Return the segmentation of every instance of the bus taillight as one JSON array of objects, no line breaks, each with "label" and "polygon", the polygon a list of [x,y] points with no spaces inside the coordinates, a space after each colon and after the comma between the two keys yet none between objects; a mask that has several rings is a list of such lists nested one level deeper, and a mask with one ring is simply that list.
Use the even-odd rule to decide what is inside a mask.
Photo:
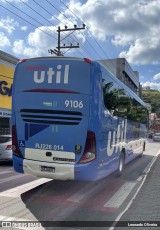
[{"label": "bus taillight", "polygon": [[26,59],[22,59],[18,62],[21,63],[26,62],[28,60]]},{"label": "bus taillight", "polygon": [[96,144],[95,133],[91,131],[88,131],[87,134],[86,142],[85,147],[84,153],[79,163],[83,164],[86,163],[90,162],[96,159]]},{"label": "bus taillight", "polygon": [[12,145],[7,145],[6,148],[6,150],[11,150],[12,149]]},{"label": "bus taillight", "polygon": [[14,126],[16,125],[12,126],[12,150],[14,155],[19,157],[23,158],[23,157],[20,151],[18,146],[17,135],[16,130],[16,126]]},{"label": "bus taillight", "polygon": [[84,58],[84,61],[90,64],[92,61],[88,58]]}]

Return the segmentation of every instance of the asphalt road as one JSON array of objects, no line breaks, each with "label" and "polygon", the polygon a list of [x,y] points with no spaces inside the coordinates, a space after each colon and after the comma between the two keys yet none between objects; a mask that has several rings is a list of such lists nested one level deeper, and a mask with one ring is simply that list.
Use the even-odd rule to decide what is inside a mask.
[{"label": "asphalt road", "polygon": [[[140,185],[147,169],[153,160],[160,148],[160,143],[156,143],[149,141],[147,148],[142,158],[137,158],[126,166],[123,175],[118,179],[114,174],[104,179],[97,182],[86,182],[64,181],[57,181],[48,179],[38,178],[31,176],[17,173],[13,171],[12,164],[5,163],[0,163],[0,221],[24,221],[14,228],[0,228],[3,229],[31,229],[33,228],[27,226],[27,221],[37,221],[41,223],[45,220],[48,227],[41,227],[37,224],[33,229],[56,229],[56,224],[65,224],[69,228],[61,226],[58,229],[98,229],[99,225],[105,229],[107,229],[106,224],[111,222],[109,221],[114,221],[123,211],[133,197]],[[26,226],[22,225],[26,222]],[[60,221],[58,223],[54,221]],[[60,222],[62,221],[68,221],[66,222]]]}]

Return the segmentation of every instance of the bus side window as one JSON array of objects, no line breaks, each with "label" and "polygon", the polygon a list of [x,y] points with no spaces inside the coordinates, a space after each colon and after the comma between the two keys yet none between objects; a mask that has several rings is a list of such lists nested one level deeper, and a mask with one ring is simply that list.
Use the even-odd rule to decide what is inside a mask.
[{"label": "bus side window", "polygon": [[117,83],[116,83],[107,76],[108,77],[107,81],[104,77],[102,80],[103,88],[103,94],[104,104],[108,111],[112,114],[113,114],[115,110],[116,112],[116,108],[118,103],[118,87]]},{"label": "bus side window", "polygon": [[126,93],[124,89],[120,88],[119,87],[119,91],[118,98],[119,98],[118,103],[118,112],[117,116],[121,117],[126,119],[127,118],[127,114],[128,108],[130,105],[130,98],[128,94]]},{"label": "bus side window", "polygon": [[134,99],[130,97],[129,102],[127,109],[127,116],[128,120],[132,121],[136,121],[137,117],[137,104],[135,102],[137,101],[132,100]]}]

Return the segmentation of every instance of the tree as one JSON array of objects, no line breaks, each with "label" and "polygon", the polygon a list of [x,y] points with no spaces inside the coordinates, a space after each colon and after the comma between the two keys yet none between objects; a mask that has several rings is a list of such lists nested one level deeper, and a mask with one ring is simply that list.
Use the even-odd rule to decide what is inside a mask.
[{"label": "tree", "polygon": [[157,90],[142,90],[142,100],[146,103],[147,103],[151,104],[152,108],[152,111],[150,112],[155,113],[159,116],[157,117],[160,117],[160,99],[159,101],[160,96],[160,92]]}]

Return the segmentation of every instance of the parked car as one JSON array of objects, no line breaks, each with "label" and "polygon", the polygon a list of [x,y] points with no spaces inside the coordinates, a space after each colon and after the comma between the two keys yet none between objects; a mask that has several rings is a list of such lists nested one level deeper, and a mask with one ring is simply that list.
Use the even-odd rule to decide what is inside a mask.
[{"label": "parked car", "polygon": [[12,139],[11,135],[1,135],[0,138],[0,161],[12,161]]},{"label": "parked car", "polygon": [[153,138],[154,132],[151,132],[148,134],[148,138],[152,139]]},{"label": "parked car", "polygon": [[153,141],[160,141],[160,133],[155,133],[153,136]]}]

